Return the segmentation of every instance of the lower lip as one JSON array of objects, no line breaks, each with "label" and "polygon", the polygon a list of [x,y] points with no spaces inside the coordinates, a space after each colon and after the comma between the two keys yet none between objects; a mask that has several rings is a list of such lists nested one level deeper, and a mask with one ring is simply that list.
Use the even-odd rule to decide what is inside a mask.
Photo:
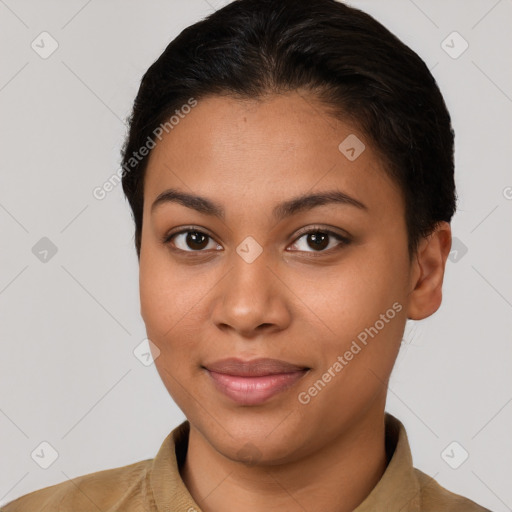
[{"label": "lower lip", "polygon": [[256,405],[261,404],[277,394],[289,388],[293,385],[307,373],[307,370],[303,370],[294,372],[254,377],[246,377],[223,374],[207,370],[217,389],[234,401],[242,405]]}]

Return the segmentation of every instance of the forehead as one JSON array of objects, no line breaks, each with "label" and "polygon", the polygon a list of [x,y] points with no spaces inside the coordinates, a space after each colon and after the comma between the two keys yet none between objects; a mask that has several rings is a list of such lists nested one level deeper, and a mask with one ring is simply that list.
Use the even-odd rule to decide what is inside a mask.
[{"label": "forehead", "polygon": [[296,92],[271,96],[261,100],[242,100],[224,96],[213,96],[202,99],[166,133],[151,152],[145,179],[145,209],[166,188],[177,188],[217,199],[229,207],[234,198],[242,199],[247,207],[253,201],[259,205],[276,203],[289,196],[294,196],[318,189],[336,188],[357,198],[365,197],[367,202],[401,202],[401,192],[384,171],[383,164],[370,143],[355,125],[329,116],[320,103],[311,96]]}]

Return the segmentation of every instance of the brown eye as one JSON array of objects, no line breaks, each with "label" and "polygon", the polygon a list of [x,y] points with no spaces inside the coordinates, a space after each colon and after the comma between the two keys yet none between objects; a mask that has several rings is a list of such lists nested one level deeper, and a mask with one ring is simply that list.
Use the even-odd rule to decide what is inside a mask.
[{"label": "brown eye", "polygon": [[[292,247],[296,247],[296,250],[300,252],[328,252],[332,249],[334,250],[349,244],[350,240],[346,237],[327,229],[316,228],[302,233],[295,241]],[[305,242],[301,242],[303,238]],[[339,243],[332,243],[336,241]]]},{"label": "brown eye", "polygon": [[321,250],[325,249],[328,245],[330,235],[325,233],[319,232],[309,233],[307,236],[307,242],[309,246],[315,250]]},{"label": "brown eye", "polygon": [[196,231],[186,232],[185,242],[190,249],[199,250],[204,249],[207,245],[209,237],[203,233]]},{"label": "brown eye", "polygon": [[[220,247],[209,235],[198,230],[184,230],[165,237],[164,243],[170,244],[179,250],[187,252],[204,252],[203,250],[208,248],[213,249]],[[209,247],[209,244],[213,244],[214,245]]]}]

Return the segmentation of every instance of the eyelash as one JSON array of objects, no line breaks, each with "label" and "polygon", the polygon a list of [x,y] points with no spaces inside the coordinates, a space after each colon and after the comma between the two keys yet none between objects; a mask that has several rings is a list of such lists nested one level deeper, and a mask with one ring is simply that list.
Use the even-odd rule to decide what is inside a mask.
[{"label": "eyelash", "polygon": [[[336,247],[325,250],[317,251],[291,251],[296,252],[306,253],[310,255],[317,256],[328,254],[347,245],[352,241],[347,237],[340,234],[329,229],[318,226],[315,226],[306,230],[299,232],[291,245],[294,245],[303,237],[310,234],[315,234],[319,233],[326,234],[340,242]],[[194,250],[186,251],[176,247],[171,244],[171,240],[177,235],[194,232],[205,236],[212,240],[215,239],[200,229],[193,226],[188,226],[187,228],[182,230],[165,234],[162,238],[162,243],[168,246],[171,250],[183,253],[198,254],[208,252],[204,250]]]}]

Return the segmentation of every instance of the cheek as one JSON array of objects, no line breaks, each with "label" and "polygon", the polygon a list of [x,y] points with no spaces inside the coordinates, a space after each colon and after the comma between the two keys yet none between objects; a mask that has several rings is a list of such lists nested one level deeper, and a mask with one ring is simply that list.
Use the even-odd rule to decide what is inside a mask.
[{"label": "cheek", "polygon": [[195,363],[197,350],[195,340],[199,339],[197,330],[201,324],[194,316],[194,308],[198,303],[196,288],[176,267],[171,265],[169,258],[162,257],[157,251],[150,253],[146,246],[145,254],[141,251],[139,280],[141,315],[145,324],[147,336],[158,349],[158,356],[154,358],[156,368],[164,384],[174,401],[184,410],[190,410],[189,395],[192,388],[188,383],[185,387],[184,383],[189,381],[187,373],[189,369],[187,362]]},{"label": "cheek", "polygon": [[141,254],[139,276],[140,303],[141,309],[141,315],[146,325],[146,328],[154,333],[164,331],[165,327],[169,328],[172,324],[172,318],[175,288],[169,286],[166,275],[162,273],[161,267],[155,259]]},{"label": "cheek", "polygon": [[[397,302],[403,306],[407,295],[407,271],[406,260],[399,255],[390,256],[385,254],[373,253],[369,258],[362,253],[356,258],[347,258],[344,263],[325,276],[322,288],[317,290],[312,301],[313,305],[312,309],[322,313],[332,326],[335,333],[343,333],[344,337],[355,335],[361,330],[372,325]],[[394,317],[396,311],[392,310],[389,315]]]},{"label": "cheek", "polygon": [[[353,393],[365,395],[375,392],[380,388],[381,382],[387,380],[393,366],[400,347],[406,320],[407,280],[407,253],[403,254],[391,251],[391,247],[381,247],[381,251],[368,251],[369,257],[365,256],[362,251],[358,258],[347,258],[344,264],[333,271],[332,275],[326,277],[323,288],[324,293],[316,293],[314,303],[311,310],[321,318],[328,334],[322,341],[323,346],[319,374],[330,369],[337,374],[332,390],[337,389],[338,396],[347,396]],[[315,316],[309,313],[310,321],[315,321]],[[342,365],[332,369],[337,360]],[[338,360],[339,355],[343,361]]]},{"label": "cheek", "polygon": [[[337,280],[331,281],[326,294],[317,296],[317,309],[313,311],[318,314],[329,328],[324,331],[330,333],[321,342],[322,349],[314,372],[299,390],[302,394],[298,397],[299,403],[308,405],[304,411],[323,419],[330,418],[334,426],[352,417],[383,393],[398,353],[406,320],[404,299],[399,282],[389,278],[385,272],[378,272],[376,266],[371,267],[361,262],[349,269],[348,267],[339,273]],[[316,320],[309,314],[310,323]]]},{"label": "cheek", "polygon": [[[176,376],[184,376],[191,367],[196,367],[201,356],[201,341],[205,336],[205,326],[207,326],[209,309],[207,300],[218,279],[214,272],[200,272],[196,267],[175,263],[165,248],[152,247],[148,244],[141,252],[139,282],[141,315],[144,321],[148,338],[159,348],[160,352],[156,365],[167,370]],[[165,382],[170,379],[161,374]]]},{"label": "cheek", "polygon": [[191,310],[197,299],[193,293],[193,287],[186,283],[182,275],[172,265],[170,259],[162,256],[157,249],[152,250],[146,246],[144,251],[141,251],[139,278],[140,301],[141,313],[149,337],[161,342],[165,339],[172,338],[172,334],[180,327],[180,319],[186,318],[187,311]]}]

